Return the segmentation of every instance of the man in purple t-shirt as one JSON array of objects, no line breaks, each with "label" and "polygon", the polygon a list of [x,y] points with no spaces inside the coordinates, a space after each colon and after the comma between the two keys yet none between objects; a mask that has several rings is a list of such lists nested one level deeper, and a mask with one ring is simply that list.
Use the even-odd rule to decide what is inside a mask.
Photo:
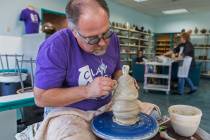
[{"label": "man in purple t-shirt", "polygon": [[66,7],[66,11],[69,22],[70,29],[64,29],[54,34],[41,44],[37,58],[36,67],[35,86],[34,91],[35,97],[35,101],[38,106],[45,107],[45,115],[52,111],[58,107],[68,107],[80,110],[81,111],[95,111],[109,103],[111,99],[111,92],[114,88],[116,81],[121,74],[119,42],[117,37],[112,31],[110,27],[109,16],[109,10],[105,1],[103,0],[71,0]]}]

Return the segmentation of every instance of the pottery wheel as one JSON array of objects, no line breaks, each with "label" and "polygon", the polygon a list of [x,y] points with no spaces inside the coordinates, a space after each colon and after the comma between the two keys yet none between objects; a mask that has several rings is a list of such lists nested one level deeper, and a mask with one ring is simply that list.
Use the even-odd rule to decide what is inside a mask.
[{"label": "pottery wheel", "polygon": [[159,128],[156,120],[150,116],[146,114],[142,113],[139,114],[140,121],[132,125],[127,126],[123,125],[120,125],[114,122],[113,121],[113,113],[111,112],[106,112],[93,118],[92,122],[91,123],[91,128],[94,134],[103,139],[108,140],[145,140],[149,139],[153,137],[157,134]]}]

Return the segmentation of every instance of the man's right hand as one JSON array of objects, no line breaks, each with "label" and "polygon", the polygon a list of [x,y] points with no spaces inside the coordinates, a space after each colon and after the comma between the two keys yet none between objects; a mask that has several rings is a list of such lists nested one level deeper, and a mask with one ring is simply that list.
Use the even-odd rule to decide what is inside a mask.
[{"label": "man's right hand", "polygon": [[90,98],[94,98],[103,96],[109,94],[114,88],[117,83],[117,81],[107,77],[99,77],[95,78],[93,82],[86,86],[87,96],[85,97]]}]

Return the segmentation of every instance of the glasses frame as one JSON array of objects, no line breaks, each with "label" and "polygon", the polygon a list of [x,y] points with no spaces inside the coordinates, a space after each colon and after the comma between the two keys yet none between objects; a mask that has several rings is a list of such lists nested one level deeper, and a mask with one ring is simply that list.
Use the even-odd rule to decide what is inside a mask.
[{"label": "glasses frame", "polygon": [[[110,26],[108,30],[100,35],[95,35],[97,36],[93,39],[91,39],[89,39],[93,37],[86,37],[80,33],[76,28],[76,31],[77,35],[81,37],[85,42],[86,43],[90,45],[94,45],[98,44],[101,40],[101,39],[105,40],[111,38],[111,36],[112,36],[114,32],[111,26]],[[99,40],[94,43],[91,43],[91,40],[95,40],[94,39],[98,39]],[[110,32],[110,35],[107,37],[104,36],[109,32]]]}]

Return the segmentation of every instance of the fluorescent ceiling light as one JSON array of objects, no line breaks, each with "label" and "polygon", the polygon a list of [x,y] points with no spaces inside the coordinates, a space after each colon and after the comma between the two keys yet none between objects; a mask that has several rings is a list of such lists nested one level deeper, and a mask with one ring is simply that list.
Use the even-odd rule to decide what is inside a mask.
[{"label": "fluorescent ceiling light", "polygon": [[136,2],[140,2],[138,3],[143,2],[148,1],[146,0],[134,0]]},{"label": "fluorescent ceiling light", "polygon": [[167,14],[177,14],[184,13],[188,13],[189,11],[185,9],[177,9],[173,10],[166,10],[162,11],[162,13]]}]

